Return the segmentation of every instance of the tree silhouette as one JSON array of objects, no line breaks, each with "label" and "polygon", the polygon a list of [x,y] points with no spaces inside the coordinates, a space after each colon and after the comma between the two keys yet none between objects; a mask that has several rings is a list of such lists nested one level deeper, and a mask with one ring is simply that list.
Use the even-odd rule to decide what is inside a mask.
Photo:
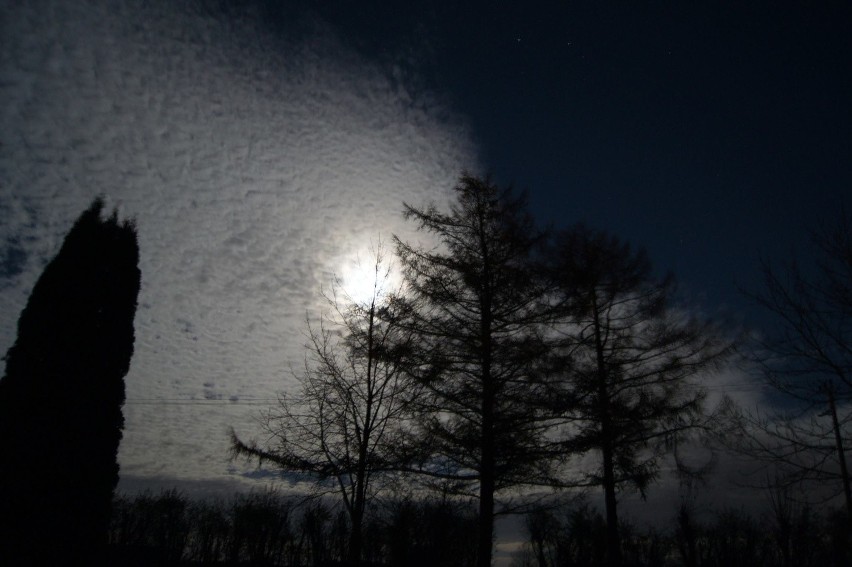
[{"label": "tree silhouette", "polygon": [[102,219],[103,200],[97,198],[73,225],[56,257],[45,267],[19,320],[17,340],[6,355],[6,374],[0,382],[0,445],[3,451],[0,466],[0,535],[3,555],[10,563],[35,564],[68,563],[89,560],[106,541],[112,495],[118,480],[117,451],[123,428],[124,377],[128,371],[134,343],[133,322],[140,283],[136,229],[130,221],[119,222],[115,213],[107,220]]},{"label": "tree silhouette", "polygon": [[671,278],[655,279],[645,251],[635,251],[614,237],[579,225],[559,234],[552,257],[556,298],[565,318],[554,328],[562,337],[556,341],[557,359],[562,361],[563,379],[552,399],[561,405],[568,425],[563,447],[569,454],[578,455],[596,451],[600,458],[600,468],[587,473],[584,482],[603,486],[607,526],[607,545],[610,565],[619,565],[621,557],[617,504],[617,492],[633,487],[642,493],[657,476],[661,454],[677,447],[676,440],[702,424],[704,391],[691,378],[723,358],[730,347],[708,323],[691,318],[669,307],[673,287]]},{"label": "tree silhouette", "polygon": [[763,262],[763,290],[745,293],[773,319],[774,330],[757,339],[753,357],[770,386],[785,397],[788,409],[763,414],[749,411],[731,405],[727,445],[760,461],[773,469],[773,485],[788,487],[802,483],[806,486],[828,488],[831,496],[842,494],[847,515],[852,520],[852,489],[846,454],[851,442],[847,432],[852,416],[852,264],[852,215],[843,211],[836,224],[812,234],[810,256],[814,261],[813,269],[806,269],[793,260],[778,268]]},{"label": "tree silhouette", "polygon": [[410,375],[425,388],[418,402],[418,424],[425,456],[419,472],[457,482],[461,491],[471,486],[479,498],[478,566],[491,565],[496,491],[510,487],[535,483],[542,477],[544,423],[539,421],[534,402],[537,392],[532,373],[544,347],[536,332],[542,314],[541,291],[531,268],[533,254],[541,238],[525,208],[525,200],[473,176],[463,175],[455,188],[455,198],[447,214],[433,206],[421,210],[405,204],[405,217],[440,239],[442,249],[417,248],[395,238],[408,293],[401,301],[402,324],[415,335]]},{"label": "tree silhouette", "polygon": [[408,348],[409,337],[394,321],[394,306],[386,301],[389,272],[379,247],[376,257],[373,295],[365,305],[350,297],[340,298],[333,294],[328,299],[334,313],[332,318],[321,321],[318,329],[309,327],[309,352],[304,373],[297,378],[301,387],[301,395],[297,397],[281,396],[279,406],[263,414],[263,427],[273,441],[273,446],[263,447],[254,442],[244,443],[232,432],[232,449],[235,456],[243,456],[274,464],[283,470],[308,474],[316,480],[316,489],[338,493],[351,523],[348,557],[349,564],[356,565],[361,559],[362,530],[367,503],[374,494],[380,475],[398,469],[396,458],[408,400],[417,390],[404,387],[401,363]]}]

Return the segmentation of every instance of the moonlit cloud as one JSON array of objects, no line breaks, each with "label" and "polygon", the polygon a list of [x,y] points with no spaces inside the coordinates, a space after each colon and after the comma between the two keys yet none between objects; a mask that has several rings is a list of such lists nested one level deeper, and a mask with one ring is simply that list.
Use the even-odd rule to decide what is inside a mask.
[{"label": "moonlit cloud", "polygon": [[271,30],[252,9],[210,9],[206,2],[43,2],[2,2],[0,114],[0,351],[5,352],[14,340],[16,320],[43,266],[55,254],[73,220],[101,193],[125,215],[138,219],[143,280],[136,320],[136,350],[127,380],[126,429],[120,452],[123,478],[139,477],[218,481],[241,476],[248,468],[227,462],[227,428],[232,424],[251,434],[251,416],[291,383],[289,368],[301,364],[305,314],[316,314],[320,288],[379,237],[411,234],[400,217],[401,202],[442,201],[461,169],[477,169],[475,150],[464,122],[429,96],[408,90],[393,71],[350,52],[323,23],[305,14],[288,29]]}]

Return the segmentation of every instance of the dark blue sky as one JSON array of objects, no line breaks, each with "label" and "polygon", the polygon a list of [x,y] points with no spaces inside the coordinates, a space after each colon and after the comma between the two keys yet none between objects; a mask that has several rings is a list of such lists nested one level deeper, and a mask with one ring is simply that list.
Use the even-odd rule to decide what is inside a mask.
[{"label": "dark blue sky", "polygon": [[725,308],[733,318],[753,319],[735,285],[753,288],[759,285],[758,257],[781,260],[805,243],[808,229],[832,220],[852,182],[852,9],[833,3],[829,6],[787,2],[607,2],[431,2],[333,2],[309,3],[356,48],[405,72],[468,118],[482,152],[483,164],[500,181],[528,190],[533,211],[541,222],[560,226],[583,220],[647,248],[658,269],[674,271],[684,292],[712,313]]}]

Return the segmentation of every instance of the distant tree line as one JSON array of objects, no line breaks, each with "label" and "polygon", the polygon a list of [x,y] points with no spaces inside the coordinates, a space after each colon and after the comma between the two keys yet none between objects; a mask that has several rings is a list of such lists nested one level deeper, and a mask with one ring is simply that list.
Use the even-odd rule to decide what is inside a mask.
[{"label": "distant tree line", "polygon": [[[624,564],[637,567],[661,567],[675,565],[686,567],[809,567],[848,565],[852,557],[852,534],[848,531],[845,513],[842,509],[817,509],[786,498],[782,501],[773,500],[769,510],[757,516],[739,509],[722,506],[712,513],[699,514],[689,505],[683,504],[666,519],[662,517],[656,524],[640,528],[624,520],[620,521],[621,555]],[[583,503],[539,510],[526,516],[525,528],[528,539],[523,551],[512,564],[516,567],[605,567],[610,553],[605,519],[596,508]]]},{"label": "distant tree line", "polygon": [[[302,567],[345,565],[351,528],[344,511],[332,502],[284,495],[271,490],[239,494],[227,499],[194,500],[175,490],[116,497],[109,537],[109,561],[126,566],[171,565],[252,565]],[[635,567],[661,567],[673,565],[692,567],[814,567],[848,565],[852,552],[852,535],[846,529],[842,509],[820,510],[788,500],[772,500],[768,510],[757,516],[738,509],[722,507],[713,513],[700,515],[687,504],[662,515],[656,525],[640,527],[620,519],[622,563]],[[476,565],[477,506],[473,502],[433,497],[387,499],[370,511],[363,526],[362,563],[370,566],[469,567]],[[606,522],[598,508],[582,501],[539,509],[524,515],[523,546],[514,553],[513,567],[605,567],[609,558]]]},{"label": "distant tree line", "polygon": [[[272,490],[236,495],[229,499],[207,500],[191,500],[175,489],[155,494],[147,492],[132,497],[119,495],[114,501],[109,550],[111,564],[133,566],[194,564],[199,565],[246,565],[319,567],[343,564],[348,554],[351,526],[343,509],[322,499],[286,496]],[[475,508],[471,502],[437,498],[389,499],[371,511],[363,526],[362,553],[364,565],[430,566],[464,567],[474,563],[476,522]]]}]

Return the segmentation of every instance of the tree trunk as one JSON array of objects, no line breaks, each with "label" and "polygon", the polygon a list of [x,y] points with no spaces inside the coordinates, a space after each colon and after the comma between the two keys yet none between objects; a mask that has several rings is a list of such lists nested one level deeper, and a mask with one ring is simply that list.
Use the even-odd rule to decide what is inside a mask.
[{"label": "tree trunk", "polygon": [[372,422],[374,382],[375,378],[374,369],[375,352],[374,345],[375,334],[376,308],[375,296],[371,303],[368,314],[367,344],[366,401],[362,431],[359,439],[358,462],[356,473],[355,495],[353,505],[353,512],[351,516],[351,531],[349,543],[347,564],[352,567],[356,567],[360,564],[361,556],[363,519],[366,507],[368,474],[367,469],[369,446],[372,435]]},{"label": "tree trunk", "polygon": [[477,553],[477,567],[490,567],[493,542],[494,496],[495,489],[493,443],[493,432],[490,428],[483,432],[482,461],[480,476],[480,492],[478,538]]},{"label": "tree trunk", "polygon": [[495,414],[497,393],[492,372],[492,319],[493,315],[490,285],[491,277],[488,245],[484,236],[480,231],[480,247],[484,265],[482,277],[484,283],[479,300],[481,317],[480,321],[481,351],[482,399],[482,415],[480,481],[480,495],[477,558],[477,567],[490,567],[493,543],[494,497],[496,482],[495,428],[496,418]]},{"label": "tree trunk", "polygon": [[493,475],[484,475],[481,481],[480,492],[479,519],[477,555],[477,563],[478,567],[490,567],[493,542],[494,498],[494,484]]},{"label": "tree trunk", "polygon": [[840,428],[835,404],[833,388],[829,384],[827,387],[828,398],[834,433],[837,452],[844,492],[846,509],[848,518],[852,518],[852,490],[850,487],[850,482]]},{"label": "tree trunk", "polygon": [[601,435],[601,449],[603,464],[603,485],[605,496],[607,555],[607,564],[611,567],[620,567],[622,561],[620,536],[618,526],[613,439],[612,427],[609,404],[608,379],[601,328],[600,318],[596,294],[592,291],[592,308],[594,320],[594,332],[598,381],[598,389]]},{"label": "tree trunk", "polygon": [[607,564],[611,567],[619,567],[622,561],[621,552],[621,544],[618,526],[617,503],[615,485],[615,476],[612,447],[607,444],[602,448],[604,476],[603,482],[605,495],[607,554]]},{"label": "tree trunk", "polygon": [[360,513],[356,512],[351,519],[352,524],[351,529],[348,552],[348,559],[347,564],[351,567],[357,567],[360,563],[362,540],[362,522],[363,512]]},{"label": "tree trunk", "polygon": [[495,396],[494,389],[491,383],[490,368],[486,368],[483,374],[484,382],[482,406],[482,422],[481,445],[479,516],[477,557],[477,567],[490,567],[493,542],[495,476],[495,436],[494,432],[495,420]]}]

